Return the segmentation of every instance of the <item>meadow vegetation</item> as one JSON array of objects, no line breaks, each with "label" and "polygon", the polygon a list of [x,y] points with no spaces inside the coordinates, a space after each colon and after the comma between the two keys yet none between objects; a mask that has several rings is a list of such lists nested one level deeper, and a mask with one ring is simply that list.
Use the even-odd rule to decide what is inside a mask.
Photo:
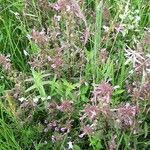
[{"label": "meadow vegetation", "polygon": [[101,150],[150,150],[150,0],[0,0],[0,150]]}]

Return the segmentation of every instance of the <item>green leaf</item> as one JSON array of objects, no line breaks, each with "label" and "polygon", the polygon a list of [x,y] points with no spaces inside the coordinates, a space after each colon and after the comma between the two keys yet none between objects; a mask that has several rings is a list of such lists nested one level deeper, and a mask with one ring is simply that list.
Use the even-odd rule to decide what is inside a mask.
[{"label": "green leaf", "polygon": [[113,96],[119,95],[123,93],[125,90],[119,89],[121,90],[116,90],[113,94]]},{"label": "green leaf", "polygon": [[146,138],[148,134],[149,127],[147,123],[148,122],[145,122],[144,127],[145,134],[144,138]]},{"label": "green leaf", "polygon": [[0,88],[0,93],[3,93],[5,89],[5,85],[1,85]]},{"label": "green leaf", "polygon": [[73,150],[81,150],[81,149],[78,145],[74,145],[73,148]]},{"label": "green leaf", "polygon": [[34,85],[30,87],[24,92],[26,93],[30,91],[35,89],[37,87]]}]

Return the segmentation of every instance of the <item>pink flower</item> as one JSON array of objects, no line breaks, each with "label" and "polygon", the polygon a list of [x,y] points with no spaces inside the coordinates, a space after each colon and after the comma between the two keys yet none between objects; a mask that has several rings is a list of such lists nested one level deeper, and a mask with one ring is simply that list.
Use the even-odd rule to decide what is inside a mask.
[{"label": "pink flower", "polygon": [[48,61],[51,63],[51,67],[54,69],[58,69],[61,65],[62,67],[62,60],[60,54],[57,54],[59,55],[55,56],[55,58],[48,57]]},{"label": "pink flower", "polygon": [[124,106],[119,108],[118,111],[119,118],[124,125],[129,126],[133,125],[134,119],[139,110],[138,110],[137,106],[133,106],[128,103]]},{"label": "pink flower", "polygon": [[141,98],[145,99],[143,98],[148,97],[150,96],[150,84],[149,83],[145,83],[141,86],[140,93]]},{"label": "pink flower", "polygon": [[58,109],[63,112],[72,112],[73,110],[72,103],[71,102],[66,100],[67,101],[63,101],[60,106],[57,106],[57,110]]},{"label": "pink flower", "polygon": [[99,99],[105,101],[107,103],[111,102],[110,101],[110,97],[112,96],[113,88],[110,84],[106,82],[102,82],[102,83],[95,87],[94,91],[93,91],[95,102],[98,98],[99,101]]},{"label": "pink flower", "polygon": [[128,102],[126,105],[118,109],[119,114],[122,116],[126,116],[135,117],[135,116],[137,112],[137,106],[131,106]]},{"label": "pink flower", "polygon": [[96,117],[99,112],[99,110],[97,106],[95,106],[89,105],[85,107],[84,111],[86,116],[88,116],[88,118],[92,120],[96,118]]},{"label": "pink flower", "polygon": [[93,130],[91,126],[87,125],[85,126],[83,126],[82,131],[83,131],[82,134],[79,135],[80,138],[83,138],[83,136],[92,134],[93,132]]},{"label": "pink flower", "polygon": [[108,142],[109,146],[108,144],[109,150],[116,150],[116,141],[115,143],[116,136],[114,136],[110,139],[112,140]]},{"label": "pink flower", "polygon": [[46,126],[49,128],[55,128],[57,126],[57,122],[55,121],[51,122]]},{"label": "pink flower", "polygon": [[67,2],[64,0],[60,0],[58,1],[52,5],[52,8],[57,11],[64,9],[65,5],[66,7]]},{"label": "pink flower", "polygon": [[32,29],[32,32],[30,36],[29,37],[36,43],[42,45],[44,45],[48,43],[49,38],[46,34],[43,28],[42,32],[41,30],[40,32],[35,30],[35,29],[36,28]]},{"label": "pink flower", "polygon": [[3,68],[5,70],[10,70],[11,68],[10,58],[9,57],[11,56],[7,55],[7,56],[0,54],[0,64]]},{"label": "pink flower", "polygon": [[117,32],[121,32],[122,33],[124,31],[125,27],[123,24],[116,24],[115,29]]},{"label": "pink flower", "polygon": [[61,9],[61,6],[60,5],[56,3],[53,7],[53,8],[57,11]]}]

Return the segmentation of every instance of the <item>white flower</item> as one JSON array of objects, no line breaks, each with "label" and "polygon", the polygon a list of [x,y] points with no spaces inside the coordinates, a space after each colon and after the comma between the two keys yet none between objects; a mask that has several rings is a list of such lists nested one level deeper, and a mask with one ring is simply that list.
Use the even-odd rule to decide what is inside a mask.
[{"label": "white flower", "polygon": [[66,9],[67,12],[71,10],[70,6],[68,5],[67,4]]},{"label": "white flower", "polygon": [[104,25],[103,26],[104,32],[108,32],[109,31],[109,27]]},{"label": "white flower", "polygon": [[4,76],[1,76],[1,79],[4,79]]},{"label": "white flower", "polygon": [[59,16],[55,15],[54,18],[59,22],[61,20],[61,16]]},{"label": "white flower", "polygon": [[118,85],[114,86],[114,89],[119,89],[120,87],[121,86]]},{"label": "white flower", "polygon": [[51,98],[51,96],[49,96],[48,95],[47,100],[50,100]]},{"label": "white flower", "polygon": [[27,51],[25,50],[23,50],[24,55],[27,56],[29,55]]},{"label": "white flower", "polygon": [[70,140],[67,144],[69,145],[68,148],[69,149],[73,149],[73,145],[71,141]]},{"label": "white flower", "polygon": [[20,102],[27,101],[24,97],[22,97],[20,98],[19,99]]},{"label": "white flower", "polygon": [[140,16],[135,16],[135,19],[137,22],[140,21],[141,17],[140,19]]},{"label": "white flower", "polygon": [[32,36],[28,34],[26,36],[30,41],[32,38]]},{"label": "white flower", "polygon": [[37,103],[39,99],[36,97],[34,99],[33,97],[33,102],[36,103]]}]

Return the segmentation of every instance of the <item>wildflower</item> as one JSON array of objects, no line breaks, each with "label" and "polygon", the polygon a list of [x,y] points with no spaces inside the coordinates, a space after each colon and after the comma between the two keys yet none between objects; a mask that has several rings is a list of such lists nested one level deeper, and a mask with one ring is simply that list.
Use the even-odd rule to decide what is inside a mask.
[{"label": "wildflower", "polygon": [[129,62],[133,63],[133,66],[135,69],[136,65],[137,64],[138,64],[142,65],[143,63],[144,61],[145,63],[145,59],[142,54],[143,53],[140,53],[131,49],[130,47],[126,45],[127,47],[127,49],[125,49],[126,54],[125,55],[127,59],[127,62],[126,60],[125,65],[129,64]]},{"label": "wildflower", "polygon": [[49,128],[55,128],[57,126],[57,122],[55,121],[51,122],[46,126]]},{"label": "wildflower", "polygon": [[137,112],[137,107],[135,106],[131,106],[128,102],[126,105],[120,108],[119,109],[119,113],[121,116],[125,116],[126,115],[131,117],[135,117],[135,116]]},{"label": "wildflower", "polygon": [[69,120],[71,121],[67,121],[65,125],[63,125],[65,126],[61,128],[61,132],[63,130],[65,132],[69,133],[71,129],[73,120]]},{"label": "wildflower", "polygon": [[52,63],[51,66],[54,70],[55,69],[59,68],[62,64],[62,59],[58,56],[56,56],[56,57],[52,59],[51,57],[48,57],[48,61]]},{"label": "wildflower", "polygon": [[95,119],[97,115],[99,112],[99,110],[97,106],[96,106],[89,105],[85,107],[84,111],[86,116],[89,116],[87,117],[91,119],[91,120]]},{"label": "wildflower", "polygon": [[115,143],[116,136],[113,136],[111,140],[110,142],[109,140],[109,144],[108,147],[109,145],[109,150],[116,150],[116,141]]},{"label": "wildflower", "polygon": [[59,4],[55,4],[54,6],[53,4],[53,8],[57,11],[61,9],[61,6]]},{"label": "wildflower", "polygon": [[0,54],[0,64],[3,68],[5,70],[10,70],[11,69],[10,58],[9,57],[11,56],[7,55],[7,56]]},{"label": "wildflower", "polygon": [[132,95],[133,100],[138,100],[136,99],[140,98],[140,90],[137,88],[133,88]]},{"label": "wildflower", "polygon": [[20,106],[20,108],[27,108],[29,106],[29,102],[27,101],[23,101],[23,102]]},{"label": "wildflower", "polygon": [[72,9],[71,8],[68,4],[66,7],[66,11],[68,12]]},{"label": "wildflower", "polygon": [[95,100],[96,99],[100,99],[106,102],[107,103],[109,103],[113,90],[112,86],[108,83],[106,82],[102,82],[102,83],[95,87],[94,91],[93,92]]},{"label": "wildflower", "polygon": [[22,97],[18,99],[20,102],[27,101],[26,98]]},{"label": "wildflower", "polygon": [[109,31],[109,27],[104,25],[103,26],[104,32],[108,33],[107,32]]},{"label": "wildflower", "polygon": [[140,90],[140,94],[141,98],[149,97],[150,95],[150,84],[149,83],[145,83],[141,86]]},{"label": "wildflower", "polygon": [[39,97],[35,97],[34,99],[33,97],[33,102],[36,103],[37,103],[39,99],[37,98]]},{"label": "wildflower", "polygon": [[45,139],[44,144],[44,145],[48,144],[48,143]]},{"label": "wildflower", "polygon": [[57,127],[55,127],[55,131],[59,131],[59,128]]},{"label": "wildflower", "polygon": [[73,149],[73,144],[70,140],[67,144],[68,144],[68,150],[71,149]]},{"label": "wildflower", "polygon": [[43,28],[42,31],[39,32],[34,29],[33,28],[30,38],[31,36],[31,38],[34,42],[38,44],[43,45],[47,44],[48,42],[49,37],[47,36]]},{"label": "wildflower", "polygon": [[25,56],[29,56],[28,52],[25,50],[23,50],[23,52]]},{"label": "wildflower", "polygon": [[140,16],[135,16],[135,20],[136,22],[140,21],[141,17],[140,19]]},{"label": "wildflower", "polygon": [[47,124],[48,122],[48,120],[44,120],[44,123]]},{"label": "wildflower", "polygon": [[99,108],[102,113],[103,114],[108,116],[110,112],[110,108],[108,104],[109,103],[101,103],[100,107],[99,105],[100,108]]},{"label": "wildflower", "polygon": [[62,132],[66,132],[64,131],[68,130],[64,127],[60,129]]},{"label": "wildflower", "polygon": [[53,3],[52,8],[57,11],[64,9],[64,8],[66,4],[66,0],[58,0],[54,5]]},{"label": "wildflower", "polygon": [[51,139],[53,143],[56,142],[56,139],[54,135],[52,135]]},{"label": "wildflower", "polygon": [[123,24],[117,24],[115,25],[115,29],[118,33],[119,32],[123,33],[125,28],[125,25]]},{"label": "wildflower", "polygon": [[80,138],[82,138],[86,135],[89,135],[93,133],[93,130],[91,126],[89,125],[84,126],[82,128],[82,132],[83,130],[82,134],[79,135]]},{"label": "wildflower", "polygon": [[63,101],[60,106],[57,106],[57,110],[58,109],[63,112],[71,112],[73,110],[72,103],[71,102],[66,100],[67,101]]},{"label": "wildflower", "polygon": [[39,69],[45,66],[46,64],[46,60],[44,55],[40,54],[37,55],[39,56],[33,57],[31,61],[29,61],[29,63],[33,69]]},{"label": "wildflower", "polygon": [[54,17],[59,23],[61,19],[61,16],[59,16],[55,15]]},{"label": "wildflower", "polygon": [[51,96],[47,96],[47,100],[50,100],[51,98]]},{"label": "wildflower", "polygon": [[53,143],[58,141],[62,141],[64,137],[64,135],[57,133],[59,134],[53,135],[51,137]]},{"label": "wildflower", "polygon": [[121,121],[125,126],[132,126],[133,124],[134,119],[135,117],[138,112],[138,110],[137,106],[133,106],[128,103],[124,106],[119,108],[118,110],[118,114]]},{"label": "wildflower", "polygon": [[47,133],[49,129],[47,127],[46,129],[45,127],[44,132]]}]

